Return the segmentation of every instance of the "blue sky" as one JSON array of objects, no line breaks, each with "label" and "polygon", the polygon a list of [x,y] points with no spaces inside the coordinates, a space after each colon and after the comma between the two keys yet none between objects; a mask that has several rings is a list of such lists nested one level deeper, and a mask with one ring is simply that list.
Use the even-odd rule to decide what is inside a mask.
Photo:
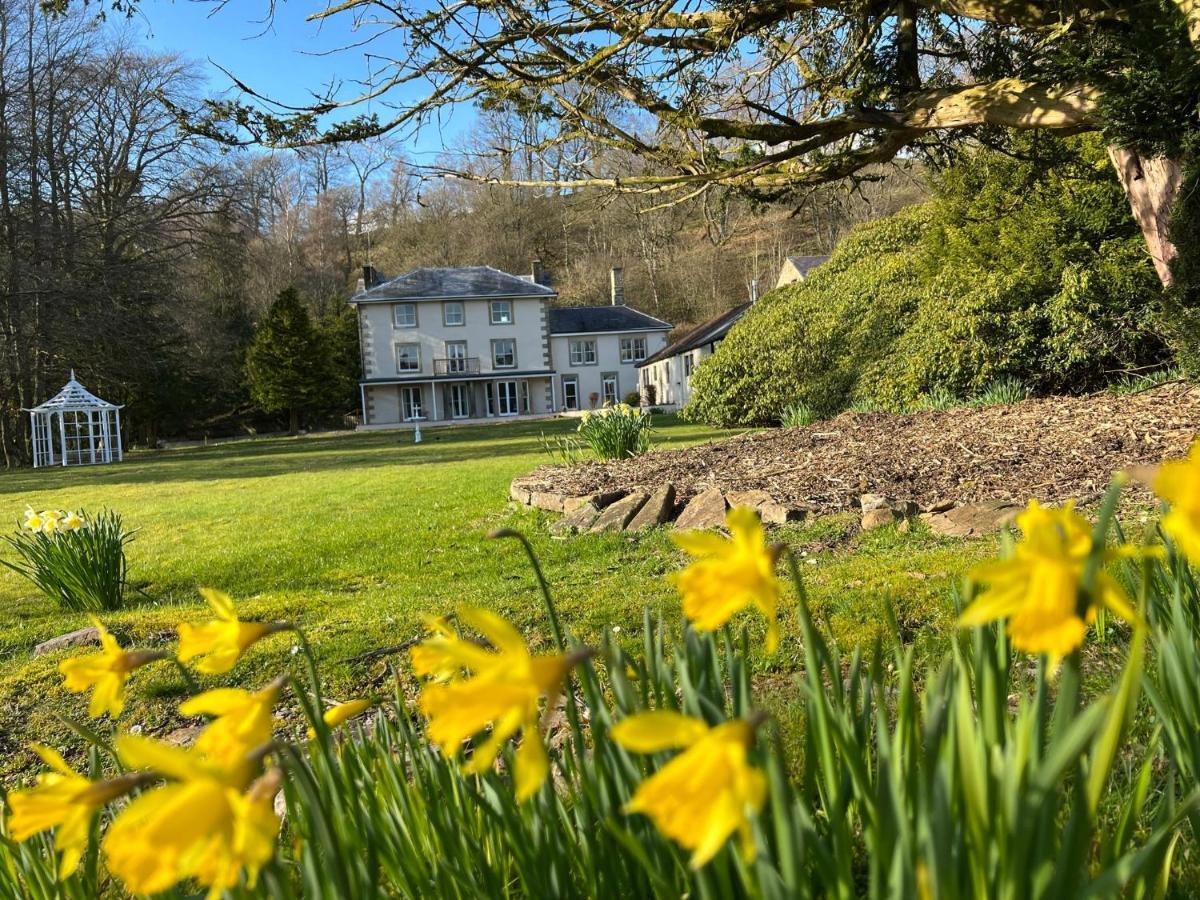
[{"label": "blue sky", "polygon": [[[196,61],[208,75],[211,93],[233,97],[237,93],[219,66],[229,70],[254,90],[286,103],[302,106],[329,83],[341,83],[340,97],[354,97],[370,74],[367,56],[362,49],[351,49],[325,56],[318,55],[363,39],[364,31],[354,31],[351,15],[341,14],[321,23],[307,22],[305,17],[325,6],[320,0],[279,0],[273,23],[261,21],[268,7],[268,0],[232,0],[222,8],[204,0],[143,0],[132,20],[126,25],[137,39],[152,49],[178,52]],[[421,162],[431,162],[444,145],[466,130],[472,117],[471,109],[457,109],[440,134],[435,127],[426,128],[415,142],[407,142],[406,152]],[[388,118],[389,110],[376,102],[373,109],[383,118]],[[387,49],[386,39],[377,50]]]}]

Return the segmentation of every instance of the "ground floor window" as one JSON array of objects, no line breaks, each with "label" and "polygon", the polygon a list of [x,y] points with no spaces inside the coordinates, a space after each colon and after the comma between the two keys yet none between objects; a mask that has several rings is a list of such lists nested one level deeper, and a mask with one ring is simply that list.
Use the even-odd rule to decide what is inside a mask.
[{"label": "ground floor window", "polygon": [[603,376],[602,385],[602,402],[606,404],[611,404],[615,405],[618,401],[618,382],[616,374],[607,374]]},{"label": "ground floor window", "polygon": [[519,414],[518,397],[518,381],[502,381],[496,383],[496,407],[498,416],[514,416]]},{"label": "ground floor window", "polygon": [[470,415],[469,386],[466,384],[452,384],[449,389],[450,399],[450,408],[452,418],[459,419],[466,418]]},{"label": "ground floor window", "polygon": [[403,386],[401,390],[401,399],[402,415],[405,420],[414,420],[423,418],[423,412],[421,390],[419,386]]},{"label": "ground floor window", "polygon": [[570,411],[579,410],[579,396],[578,381],[577,377],[563,377],[562,384],[564,409]]}]

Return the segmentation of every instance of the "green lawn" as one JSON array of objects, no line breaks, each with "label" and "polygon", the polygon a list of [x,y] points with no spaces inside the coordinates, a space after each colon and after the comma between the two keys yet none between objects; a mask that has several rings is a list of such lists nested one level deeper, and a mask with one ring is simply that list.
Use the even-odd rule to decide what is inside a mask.
[{"label": "green lawn", "polygon": [[[129,552],[133,580],[150,598],[105,619],[123,641],[148,646],[169,643],[176,622],[205,617],[196,588],[207,585],[227,590],[247,618],[288,619],[302,625],[319,653],[334,696],[347,696],[380,675],[380,665],[346,664],[345,659],[376,647],[396,644],[418,633],[421,614],[446,612],[463,603],[486,605],[511,617],[531,634],[546,636],[542,608],[530,570],[515,541],[489,542],[483,536],[498,525],[518,528],[531,536],[554,588],[564,620],[579,636],[593,640],[603,630],[637,631],[645,607],[677,621],[678,604],[664,575],[682,560],[661,529],[636,539],[619,535],[553,539],[544,528],[551,515],[514,508],[506,499],[509,480],[547,460],[538,436],[572,428],[569,421],[426,430],[424,444],[414,447],[410,433],[379,433],[260,440],[132,456],[123,465],[9,473],[0,478],[0,519],[15,522],[27,506],[118,510],[138,532]],[[969,544],[935,539],[921,529],[858,534],[847,518],[831,517],[783,529],[782,537],[804,554],[815,611],[844,642],[871,638],[883,624],[883,604],[893,601],[908,639],[942,644],[953,616],[950,584],[974,559],[995,549],[992,541]],[[82,717],[85,702],[62,691],[56,667],[61,655],[33,659],[32,648],[39,641],[86,624],[85,616],[61,613],[27,583],[5,569],[0,578],[0,777],[24,770],[34,759],[20,748],[34,737],[70,748],[82,745],[52,718],[55,711]],[[176,670],[161,664],[134,676],[125,720],[153,733],[181,724],[170,703],[183,689]],[[289,665],[290,638],[277,635],[256,647],[228,680],[256,684]],[[656,448],[679,446],[719,437],[722,433],[665,418],[656,434]],[[799,660],[794,617],[785,613],[783,647],[772,663],[782,677]]]}]

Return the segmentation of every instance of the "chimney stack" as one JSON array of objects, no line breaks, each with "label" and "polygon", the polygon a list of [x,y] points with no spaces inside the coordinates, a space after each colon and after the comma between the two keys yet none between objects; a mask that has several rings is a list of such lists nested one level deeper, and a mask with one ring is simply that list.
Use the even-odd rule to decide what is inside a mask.
[{"label": "chimney stack", "polygon": [[758,292],[759,290],[757,278],[752,278],[750,284],[750,302],[755,303],[758,299]]},{"label": "chimney stack", "polygon": [[625,305],[625,299],[623,275],[623,271],[622,267],[617,266],[610,269],[611,302],[613,306],[621,306]]},{"label": "chimney stack", "polygon": [[531,274],[533,283],[539,285],[546,286],[550,286],[549,275],[547,270],[540,258],[533,258],[531,264]]},{"label": "chimney stack", "polygon": [[377,285],[382,280],[379,275],[373,267],[365,264],[362,268],[362,281],[367,291]]}]

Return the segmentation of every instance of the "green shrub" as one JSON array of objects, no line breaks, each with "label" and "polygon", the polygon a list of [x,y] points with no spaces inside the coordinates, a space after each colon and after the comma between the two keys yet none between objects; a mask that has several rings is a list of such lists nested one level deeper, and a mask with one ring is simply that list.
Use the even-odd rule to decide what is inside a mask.
[{"label": "green shrub", "polygon": [[895,410],[917,406],[940,389],[959,399],[978,395],[999,379],[1016,378],[1036,392],[1074,392],[1104,388],[1110,371],[1160,363],[1170,355],[1160,336],[1162,292],[1125,198],[1097,138],[1070,139],[1075,158],[1044,174],[1028,161],[983,150],[942,172],[933,201],[857,228],[836,247],[829,261],[806,279],[767,294],[732,330],[717,351],[697,368],[685,417],[724,426],[771,423],[786,404],[799,399],[825,417],[861,400]]},{"label": "green shrub", "polygon": [[125,530],[119,514],[106,510],[95,516],[48,510],[37,515],[30,510],[23,526],[3,540],[18,554],[19,561],[0,560],[1,564],[28,579],[64,610],[97,612],[120,609],[125,603],[127,580],[127,565],[125,546],[132,538],[133,533]]},{"label": "green shrub", "polygon": [[625,405],[635,408],[642,406],[642,399],[640,391],[631,391],[625,396],[624,401]]},{"label": "green shrub", "polygon": [[581,441],[594,452],[599,459],[608,460],[629,458],[643,454],[649,449],[652,426],[652,415],[624,403],[613,406],[607,406],[596,412],[584,412],[577,430]]}]

